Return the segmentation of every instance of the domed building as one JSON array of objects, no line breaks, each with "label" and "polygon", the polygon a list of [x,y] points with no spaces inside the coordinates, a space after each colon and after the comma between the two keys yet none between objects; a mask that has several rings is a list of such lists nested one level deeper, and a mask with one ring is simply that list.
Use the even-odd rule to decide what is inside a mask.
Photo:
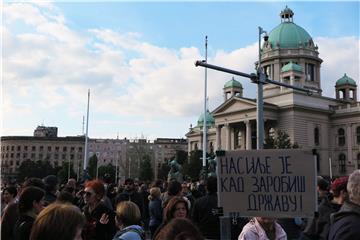
[{"label": "domed building", "polygon": [[[269,79],[311,90],[313,94],[309,95],[303,92],[272,84],[265,84],[263,89],[264,97],[264,122],[265,138],[278,129],[286,132],[289,136],[292,143],[296,143],[300,148],[313,151],[317,156],[317,170],[320,175],[329,176],[331,171],[334,176],[350,174],[355,169],[360,169],[360,104],[357,100],[357,85],[355,80],[345,74],[337,80],[335,87],[336,99],[322,96],[320,68],[323,60],[319,58],[318,46],[314,42],[311,36],[306,30],[294,23],[294,12],[287,6],[280,14],[280,24],[270,31],[267,40],[263,44],[261,50],[261,65]],[[207,140],[208,151],[220,150],[245,150],[256,149],[256,127],[257,123],[256,110],[256,99],[247,98],[243,96],[243,86],[233,78],[224,84],[223,92],[224,96],[224,102],[210,113],[214,119],[214,125],[208,129]],[[202,128],[199,124],[187,133],[189,151],[202,148]]]}]

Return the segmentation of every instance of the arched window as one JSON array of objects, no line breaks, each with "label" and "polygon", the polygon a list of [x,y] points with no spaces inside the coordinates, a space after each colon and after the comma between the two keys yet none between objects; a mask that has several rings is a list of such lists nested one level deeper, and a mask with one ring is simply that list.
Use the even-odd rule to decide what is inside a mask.
[{"label": "arched window", "polygon": [[360,126],[356,128],[357,144],[360,145]]},{"label": "arched window", "polygon": [[360,169],[360,153],[358,153],[357,158],[357,168]]},{"label": "arched window", "polygon": [[314,141],[315,145],[319,145],[320,143],[319,129],[317,126],[314,130]]},{"label": "arched window", "polygon": [[195,143],[194,150],[198,150],[198,145],[199,144]]},{"label": "arched window", "polygon": [[345,154],[341,153],[339,156],[339,173],[345,173],[346,171],[346,158]]},{"label": "arched window", "polygon": [[339,128],[341,129],[338,129],[338,142],[339,146],[344,146],[345,144],[345,130],[343,128]]}]

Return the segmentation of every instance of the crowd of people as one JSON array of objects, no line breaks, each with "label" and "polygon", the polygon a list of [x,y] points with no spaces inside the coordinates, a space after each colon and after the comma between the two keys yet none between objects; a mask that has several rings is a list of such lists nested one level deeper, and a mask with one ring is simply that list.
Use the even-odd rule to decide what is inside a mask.
[{"label": "crowd of people", "polygon": [[[21,186],[3,185],[1,193],[1,240],[41,240],[45,239],[62,240],[143,240],[147,239],[162,240],[193,240],[220,239],[220,217],[216,210],[218,202],[216,177],[211,176],[205,181],[192,182],[187,180],[181,183],[176,180],[166,181],[158,180],[150,184],[138,182],[130,178],[118,185],[110,182],[96,179],[87,181],[81,185],[74,179],[69,179],[67,183],[60,185],[56,176],[51,175],[43,179],[35,178],[28,178]],[[294,218],[284,219],[277,219],[266,217],[257,217],[246,219],[246,224],[242,225],[236,238],[240,240],[265,240],[300,239],[304,240],[319,239],[340,240],[359,239],[360,233],[360,170],[356,170],[348,177],[341,177],[329,182],[322,177],[318,177],[318,213],[311,219]]]}]

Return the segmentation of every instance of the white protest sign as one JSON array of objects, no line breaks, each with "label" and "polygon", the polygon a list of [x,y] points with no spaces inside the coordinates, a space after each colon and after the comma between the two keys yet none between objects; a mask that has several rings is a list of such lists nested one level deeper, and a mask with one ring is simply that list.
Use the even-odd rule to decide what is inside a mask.
[{"label": "white protest sign", "polygon": [[276,217],[310,217],[314,215],[316,203],[315,176],[316,178],[315,161],[313,155],[309,152],[303,150],[293,149],[271,149],[266,150],[226,151],[224,156],[217,156],[218,195],[219,197],[219,204],[223,209],[224,213],[233,216],[253,216]]}]

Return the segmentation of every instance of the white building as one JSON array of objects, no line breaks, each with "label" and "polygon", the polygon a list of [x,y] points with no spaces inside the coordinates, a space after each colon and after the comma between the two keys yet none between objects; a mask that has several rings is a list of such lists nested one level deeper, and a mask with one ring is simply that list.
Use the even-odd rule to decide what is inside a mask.
[{"label": "white building", "polygon": [[[351,173],[355,169],[360,168],[360,104],[357,100],[357,84],[349,75],[339,76],[334,89],[336,95],[336,99],[322,96],[320,69],[322,61],[319,57],[318,49],[308,32],[293,22],[293,10],[286,7],[281,13],[281,23],[269,33],[268,40],[264,42],[261,51],[261,64],[268,78],[315,91],[315,93],[309,96],[305,93],[271,84],[264,85],[264,118],[265,138],[273,129],[279,129],[284,131],[289,135],[292,142],[298,144],[302,149],[315,150],[318,157],[318,173],[322,175],[329,175],[330,166],[334,175],[343,175]],[[243,98],[243,89],[240,83],[233,78],[224,85],[223,91],[225,98],[223,103],[205,117],[209,127],[207,149],[213,150],[220,149],[225,150],[256,149],[256,99]],[[203,115],[201,115],[197,126],[193,128],[187,133],[189,151],[202,148],[202,135]]]}]

